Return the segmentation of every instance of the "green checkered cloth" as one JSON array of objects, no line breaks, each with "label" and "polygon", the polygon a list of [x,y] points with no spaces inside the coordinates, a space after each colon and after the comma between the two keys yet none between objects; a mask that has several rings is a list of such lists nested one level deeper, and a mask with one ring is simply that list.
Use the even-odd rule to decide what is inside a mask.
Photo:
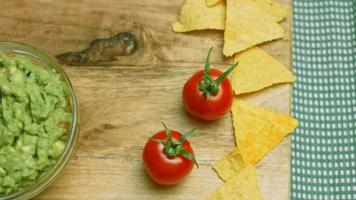
[{"label": "green checkered cloth", "polygon": [[291,180],[291,200],[356,200],[356,0],[293,0],[293,70],[297,77],[297,81],[293,85],[292,115],[299,120],[299,125],[292,137]]}]

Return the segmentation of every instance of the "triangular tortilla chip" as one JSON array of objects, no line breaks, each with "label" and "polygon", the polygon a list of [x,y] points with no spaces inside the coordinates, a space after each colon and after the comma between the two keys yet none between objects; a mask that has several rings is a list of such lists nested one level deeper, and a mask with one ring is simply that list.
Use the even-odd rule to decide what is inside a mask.
[{"label": "triangular tortilla chip", "polygon": [[206,3],[208,6],[212,6],[218,3],[219,2],[223,0],[206,0]]},{"label": "triangular tortilla chip", "polygon": [[298,121],[289,116],[271,111],[261,107],[239,100],[235,97],[233,101],[232,110],[233,124],[235,132],[235,137],[237,145],[246,164],[255,164],[269,152],[281,142],[283,138],[293,131],[297,127]]},{"label": "triangular tortilla chip", "polygon": [[245,168],[238,174],[233,178],[228,181],[220,188],[207,198],[207,200],[263,200],[260,190],[255,167],[251,166],[248,166]]},{"label": "triangular tortilla chip", "polygon": [[[288,5],[281,4],[276,2],[272,0],[254,0],[260,7],[264,13],[274,21],[279,22],[285,19],[289,14],[289,9]],[[206,0],[206,4],[209,6],[212,6],[216,4],[221,1],[226,1],[224,0]]]},{"label": "triangular tortilla chip", "polygon": [[289,12],[289,7],[286,5],[282,5],[284,4],[277,3],[272,0],[254,0],[260,7],[266,15],[267,15],[274,21],[279,22],[286,18],[288,16]]},{"label": "triangular tortilla chip", "polygon": [[257,47],[253,47],[249,49],[240,53],[235,56],[235,62],[238,61],[239,63],[238,67],[234,71],[232,75],[232,86],[235,93],[237,95],[244,93],[252,92],[257,91],[270,86],[274,84],[281,83],[287,83],[295,81],[295,76],[281,63],[265,52],[261,49]]},{"label": "triangular tortilla chip", "polygon": [[[203,0],[186,0],[186,1],[181,10],[179,21],[173,24],[173,30],[176,32],[184,32],[196,30],[211,29],[224,30],[225,24],[225,12],[226,8],[224,0],[205,0],[206,5],[205,6],[202,4]],[[268,17],[272,20],[278,22],[283,20],[287,16],[289,11],[288,6],[277,3],[270,0],[252,0],[260,7],[261,11],[265,17]]]},{"label": "triangular tortilla chip", "polygon": [[246,167],[246,165],[244,161],[243,162],[243,158],[238,149],[239,148],[235,148],[234,150],[230,152],[223,158],[217,162],[215,163],[213,167],[223,181],[227,181],[233,177],[237,174],[241,172],[242,169]]},{"label": "triangular tortilla chip", "polygon": [[225,2],[220,2],[215,5],[210,7],[206,5],[205,0],[186,0],[180,12],[179,21],[173,24],[173,30],[176,32],[184,32],[196,30],[211,29],[224,30],[225,22]]},{"label": "triangular tortilla chip", "polygon": [[223,52],[225,56],[231,56],[235,53],[237,53],[258,44],[281,38],[283,38],[285,34],[283,28],[276,22],[267,17],[259,6],[254,0],[227,0],[226,9],[226,18],[224,38],[224,45]]}]

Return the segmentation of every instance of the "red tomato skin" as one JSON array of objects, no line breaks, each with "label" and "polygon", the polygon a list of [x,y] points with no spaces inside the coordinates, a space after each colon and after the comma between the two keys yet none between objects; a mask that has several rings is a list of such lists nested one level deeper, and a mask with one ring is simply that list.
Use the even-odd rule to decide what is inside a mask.
[{"label": "red tomato skin", "polygon": [[[201,119],[210,121],[212,120],[216,120],[222,117],[231,109],[233,98],[233,93],[231,84],[229,79],[225,78],[219,85],[219,92],[215,96],[211,95],[208,97],[203,96],[203,92],[199,88],[199,83],[204,74],[203,70],[196,73],[188,79],[183,88],[182,96],[185,109],[194,116],[195,116]],[[222,73],[220,70],[211,69],[210,73],[213,79],[217,79]]]},{"label": "red tomato skin", "polygon": [[[146,144],[143,151],[143,159],[144,167],[148,175],[157,183],[163,185],[172,185],[177,183],[183,180],[191,171],[193,169],[194,163],[193,161],[179,155],[173,158],[168,158],[164,151],[164,147],[163,145],[149,139]],[[159,132],[152,136],[152,138],[166,141],[167,137],[165,130]],[[185,140],[187,141],[183,142],[182,148],[186,151],[194,155],[194,153],[190,145],[189,141]],[[171,129],[172,138],[176,140],[182,137],[182,134]]]}]

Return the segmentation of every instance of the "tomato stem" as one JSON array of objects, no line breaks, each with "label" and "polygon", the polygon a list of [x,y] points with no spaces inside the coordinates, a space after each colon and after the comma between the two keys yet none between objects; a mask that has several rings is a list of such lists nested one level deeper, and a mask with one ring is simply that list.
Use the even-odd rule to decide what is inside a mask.
[{"label": "tomato stem", "polygon": [[187,140],[188,136],[192,134],[195,130],[196,129],[193,129],[184,134],[183,135],[178,141],[174,141],[172,137],[171,130],[162,122],[161,122],[164,128],[167,135],[167,139],[166,141],[153,138],[150,138],[150,141],[151,140],[158,143],[163,145],[164,147],[163,151],[167,156],[169,158],[173,158],[178,155],[179,155],[193,161],[199,169],[199,166],[195,158],[195,156],[182,148],[184,142]]},{"label": "tomato stem", "polygon": [[210,95],[216,96],[219,92],[219,87],[222,81],[237,67],[238,63],[237,61],[235,64],[234,64],[227,70],[216,79],[215,80],[211,77],[210,70],[210,65],[211,65],[210,61],[211,53],[213,48],[211,47],[208,52],[208,54],[206,58],[205,63],[204,75],[201,79],[199,83],[199,89],[203,92],[203,96],[207,97]]}]

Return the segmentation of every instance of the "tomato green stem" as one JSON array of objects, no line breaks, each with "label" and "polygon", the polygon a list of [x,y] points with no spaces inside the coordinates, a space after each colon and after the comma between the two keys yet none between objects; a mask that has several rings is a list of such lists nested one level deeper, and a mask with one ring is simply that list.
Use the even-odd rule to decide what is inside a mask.
[{"label": "tomato green stem", "polygon": [[235,64],[234,64],[227,70],[216,79],[215,80],[211,77],[210,70],[210,65],[211,65],[210,61],[211,53],[213,48],[211,47],[208,52],[205,63],[204,75],[201,79],[199,83],[199,89],[203,92],[203,96],[207,97],[210,95],[216,96],[219,92],[219,87],[222,81],[237,67],[238,63],[237,61]]},{"label": "tomato green stem", "polygon": [[199,169],[199,166],[193,154],[192,154],[188,152],[182,148],[183,144],[187,139],[189,135],[191,135],[194,131],[196,129],[193,129],[184,134],[183,135],[178,141],[174,141],[172,137],[171,130],[162,122],[161,122],[164,128],[167,135],[167,139],[166,141],[153,138],[151,138],[149,139],[164,146],[163,152],[167,155],[168,158],[173,158],[178,155],[179,155],[193,161]]},{"label": "tomato green stem", "polygon": [[164,127],[166,131],[167,137],[167,141],[165,145],[164,146],[164,151],[167,155],[169,157],[173,157],[175,156],[173,151],[172,150],[173,140],[172,138],[170,129],[168,129],[166,125],[162,122],[161,122]]}]

